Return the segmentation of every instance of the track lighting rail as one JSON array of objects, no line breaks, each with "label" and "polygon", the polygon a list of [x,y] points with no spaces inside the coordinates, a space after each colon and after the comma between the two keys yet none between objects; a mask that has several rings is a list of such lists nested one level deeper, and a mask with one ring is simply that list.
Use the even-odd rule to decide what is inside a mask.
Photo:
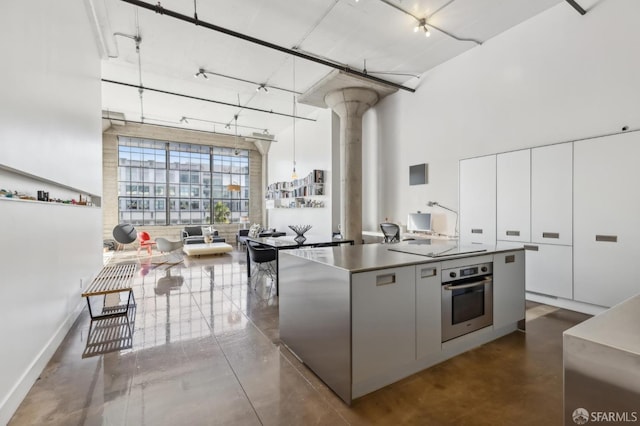
[{"label": "track lighting rail", "polygon": [[[237,104],[220,101],[188,95],[178,93],[164,90],[141,86],[139,85],[127,83],[106,79],[101,79],[102,82],[134,88],[140,90],[150,91],[195,100],[213,103],[238,108]],[[266,110],[258,108],[246,106],[241,107],[248,110],[271,114],[287,117],[293,117],[291,114],[276,112],[272,110]],[[315,119],[299,116],[294,118],[310,121],[316,121]]]}]

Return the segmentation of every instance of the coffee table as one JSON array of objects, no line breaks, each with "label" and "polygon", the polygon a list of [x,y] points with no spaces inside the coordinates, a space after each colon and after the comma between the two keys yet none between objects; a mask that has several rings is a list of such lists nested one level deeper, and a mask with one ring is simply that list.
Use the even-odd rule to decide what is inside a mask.
[{"label": "coffee table", "polygon": [[212,254],[223,254],[232,251],[233,247],[227,243],[215,242],[216,243],[188,244],[183,246],[183,251],[186,255],[191,256],[196,256]]}]

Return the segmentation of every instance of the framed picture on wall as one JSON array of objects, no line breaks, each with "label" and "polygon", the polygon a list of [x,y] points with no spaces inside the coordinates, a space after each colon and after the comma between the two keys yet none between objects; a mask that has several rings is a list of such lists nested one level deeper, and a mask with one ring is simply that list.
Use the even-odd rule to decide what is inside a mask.
[{"label": "framed picture on wall", "polygon": [[422,164],[414,165],[410,166],[410,170],[409,183],[411,185],[420,185],[428,183],[428,164],[424,163]]}]

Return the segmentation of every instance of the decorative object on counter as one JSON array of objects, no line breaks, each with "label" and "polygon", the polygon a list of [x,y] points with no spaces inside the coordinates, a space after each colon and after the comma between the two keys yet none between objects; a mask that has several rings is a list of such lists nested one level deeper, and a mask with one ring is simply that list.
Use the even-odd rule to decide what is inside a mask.
[{"label": "decorative object on counter", "polygon": [[294,231],[297,235],[294,239],[294,240],[300,244],[302,244],[306,239],[307,238],[303,236],[308,230],[312,228],[312,226],[310,225],[289,225],[288,227]]}]

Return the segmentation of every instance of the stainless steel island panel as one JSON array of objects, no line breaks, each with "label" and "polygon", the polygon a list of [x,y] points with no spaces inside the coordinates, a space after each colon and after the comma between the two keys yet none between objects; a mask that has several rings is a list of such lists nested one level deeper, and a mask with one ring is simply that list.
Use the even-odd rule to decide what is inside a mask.
[{"label": "stainless steel island panel", "polygon": [[279,274],[280,278],[279,313],[280,339],[292,352],[346,402],[351,404],[351,336],[350,273],[342,269],[331,267],[321,263],[312,262],[283,251],[280,255]]},{"label": "stainless steel island panel", "polygon": [[635,415],[636,421],[640,421],[640,295],[631,298],[612,308],[564,332],[563,339],[564,383],[564,416],[566,425],[575,424],[573,416],[577,409],[584,409],[590,414],[590,420],[595,420],[600,413],[612,413],[619,418],[631,419]]}]

